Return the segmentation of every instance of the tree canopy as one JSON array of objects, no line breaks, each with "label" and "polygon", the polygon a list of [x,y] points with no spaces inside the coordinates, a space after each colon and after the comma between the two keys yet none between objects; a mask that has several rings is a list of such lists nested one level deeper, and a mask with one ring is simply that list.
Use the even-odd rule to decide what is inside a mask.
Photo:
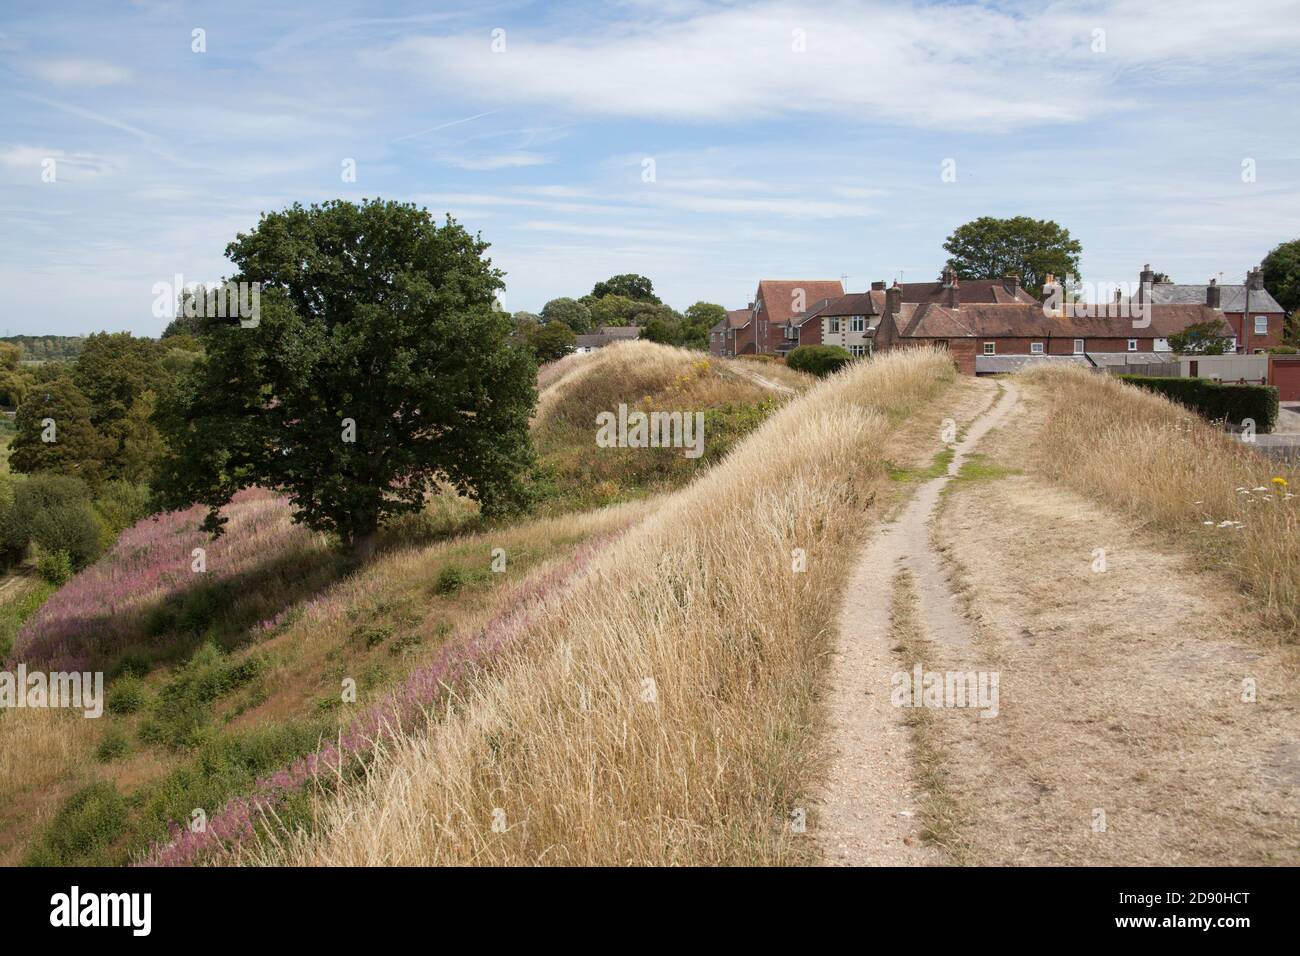
[{"label": "tree canopy", "polygon": [[543,323],[562,323],[570,328],[574,333],[583,334],[590,332],[593,324],[593,317],[587,305],[580,301],[567,297],[560,297],[549,301],[543,307],[540,318]]},{"label": "tree canopy", "polygon": [[296,518],[314,529],[336,532],[346,544],[361,543],[390,515],[420,510],[427,491],[440,479],[479,500],[487,516],[510,510],[522,502],[521,478],[533,461],[527,425],[535,402],[535,364],[529,351],[511,344],[512,318],[492,308],[502,277],[484,254],[488,245],[449,218],[442,227],[415,205],[373,200],[357,204],[339,201],[264,214],[255,230],[239,234],[225,251],[238,270],[232,281],[261,283],[261,306],[257,324],[244,327],[238,319],[205,317],[200,325],[205,354],[160,404],[156,417],[170,447],[158,473],[161,496],[172,506],[202,501],[210,510],[204,527],[220,532],[220,509],[240,488],[259,484],[280,489],[291,499]]},{"label": "tree canopy", "polygon": [[1294,343],[1300,342],[1300,239],[1279,244],[1264,257],[1261,266],[1265,286],[1283,308],[1287,316],[1286,338]]},{"label": "tree canopy", "polygon": [[652,281],[647,277],[637,274],[621,274],[604,281],[596,283],[591,292],[592,298],[599,299],[609,295],[618,295],[637,301],[659,304],[661,300],[654,293]]},{"label": "tree canopy", "polygon": [[1053,221],[1018,216],[1009,218],[982,217],[958,227],[946,240],[943,247],[950,255],[947,264],[961,279],[998,279],[1009,274],[1019,274],[1026,289],[1040,296],[1048,273],[1063,278],[1068,275],[1078,278],[1081,244],[1069,236],[1069,231]]}]

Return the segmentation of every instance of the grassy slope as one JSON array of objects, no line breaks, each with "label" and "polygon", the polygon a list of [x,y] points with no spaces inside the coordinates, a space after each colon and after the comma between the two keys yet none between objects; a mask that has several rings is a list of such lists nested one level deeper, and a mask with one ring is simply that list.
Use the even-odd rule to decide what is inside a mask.
[{"label": "grassy slope", "polygon": [[[438,716],[429,730],[386,749],[365,779],[317,808],[321,832],[249,854],[251,862],[453,864],[779,863],[805,859],[807,844],[782,823],[805,801],[817,767],[818,694],[841,580],[857,543],[867,534],[889,485],[884,447],[911,414],[931,421],[934,401],[953,383],[952,364],[942,355],[912,351],[853,366],[779,411],[711,472],[667,500],[588,571],[569,599],[535,623],[495,669],[461,693],[459,708]],[[807,554],[808,573],[794,572],[791,553],[798,547]]]},{"label": "grassy slope", "polygon": [[[483,530],[471,505],[448,494],[432,501],[427,512],[390,535],[390,549],[367,567],[355,570],[331,553],[323,540],[294,525],[282,500],[254,491],[230,508],[229,533],[214,543],[195,531],[195,515],[171,515],[130,528],[109,555],[68,584],[23,630],[19,660],[89,664],[107,669],[114,712],[95,722],[48,710],[0,713],[0,861],[13,863],[34,852],[36,862],[119,862],[164,834],[167,821],[186,820],[194,807],[213,814],[230,797],[248,791],[259,776],[279,768],[347,725],[356,711],[340,702],[339,685],[344,676],[357,680],[361,708],[499,613],[517,583],[571,553],[583,540],[634,519],[644,508],[609,510]],[[646,394],[753,409],[770,393],[718,368],[700,369],[700,354],[641,343],[583,359],[579,374],[546,389],[549,412],[566,422],[587,419],[591,400],[635,403]],[[620,488],[603,499],[636,497],[684,483],[701,465],[676,466],[670,460],[644,472],[611,466]],[[538,418],[539,444],[564,453],[566,441],[590,458],[595,428],[550,429]],[[560,454],[551,466],[568,487],[581,488],[587,477],[570,474],[574,462]],[[547,510],[564,514],[585,504],[580,494],[553,497]],[[208,570],[201,576],[189,570],[193,547],[205,547]],[[493,549],[508,553],[506,573],[488,570]],[[764,405],[744,425],[752,428],[770,409]],[[640,376],[628,373],[628,360],[644,369]]]}]

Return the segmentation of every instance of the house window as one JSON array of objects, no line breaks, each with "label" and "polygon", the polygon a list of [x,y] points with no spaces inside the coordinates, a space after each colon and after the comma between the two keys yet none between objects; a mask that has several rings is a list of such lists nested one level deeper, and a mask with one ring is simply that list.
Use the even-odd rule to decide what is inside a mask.
[{"label": "house window", "polygon": [[1038,355],[1042,355],[1044,351],[1043,343],[1039,342],[1033,342],[1031,345],[1031,354]]},{"label": "house window", "polygon": [[855,332],[860,332],[864,331],[865,325],[864,318],[861,316],[852,316],[850,322],[850,331]]},{"label": "house window", "polygon": [[994,342],[983,342],[983,355],[996,355],[996,346]]},{"label": "house window", "polygon": [[1254,332],[1258,335],[1266,335],[1268,332],[1268,321],[1267,316],[1256,315],[1254,319]]},{"label": "house window", "polygon": [[1238,349],[1238,342],[1236,337],[1230,337],[1229,342],[1228,351],[1235,353]]},{"label": "house window", "polygon": [[1167,338],[1156,338],[1154,344],[1154,350],[1160,352],[1171,351]]},{"label": "house window", "polygon": [[1138,339],[1127,339],[1127,351],[1132,352],[1136,352],[1138,349]]},{"label": "house window", "polygon": [[852,356],[856,358],[864,357],[867,353],[866,345],[856,345],[851,345],[849,349]]},{"label": "house window", "polygon": [[838,333],[840,330],[840,320],[837,318],[831,318],[829,321],[829,331],[832,333]]},{"label": "house window", "polygon": [[1076,355],[1080,355],[1084,354],[1085,348],[1085,339],[1074,339],[1073,346],[1073,353]]}]

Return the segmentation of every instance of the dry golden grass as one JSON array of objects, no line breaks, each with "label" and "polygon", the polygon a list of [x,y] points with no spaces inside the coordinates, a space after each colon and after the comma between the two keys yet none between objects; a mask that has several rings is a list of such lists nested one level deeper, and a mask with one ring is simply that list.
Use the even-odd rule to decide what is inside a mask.
[{"label": "dry golden grass", "polygon": [[1180,537],[1208,562],[1227,570],[1287,639],[1293,641],[1300,630],[1300,472],[1270,461],[1166,398],[1075,368],[1039,368],[1022,377],[1047,404],[1047,420],[1036,446],[1046,473],[1076,490],[1119,507],[1150,526]]},{"label": "dry golden grass", "polygon": [[[855,365],[787,405],[698,482],[675,494],[599,558],[568,595],[556,601],[496,668],[465,690],[425,733],[408,738],[379,757],[365,781],[320,804],[317,832],[253,851],[243,862],[310,864],[770,864],[806,860],[811,847],[783,824],[805,800],[817,763],[818,703],[840,587],[857,542],[869,531],[875,499],[888,482],[881,449],[899,421],[945,392],[955,375],[946,355],[917,350]],[[808,573],[792,572],[792,549],[806,551]],[[618,385],[586,382],[589,396]]]}]

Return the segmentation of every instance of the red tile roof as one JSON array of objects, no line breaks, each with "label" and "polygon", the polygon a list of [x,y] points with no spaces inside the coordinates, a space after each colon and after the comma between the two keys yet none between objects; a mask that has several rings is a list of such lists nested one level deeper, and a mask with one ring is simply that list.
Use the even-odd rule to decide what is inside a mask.
[{"label": "red tile roof", "polygon": [[803,312],[821,299],[839,298],[845,294],[841,280],[760,280],[758,294],[763,304],[765,316],[768,322],[774,324],[786,324],[795,314],[794,306],[798,296],[802,296]]},{"label": "red tile roof", "polygon": [[[1204,306],[1178,305],[1152,305],[1151,321],[1147,327],[1134,327],[1141,317],[1114,317],[1046,316],[1041,305],[1003,303],[963,304],[957,310],[929,303],[918,305],[909,317],[905,308],[899,324],[902,336],[929,338],[995,337],[1164,338],[1195,323],[1218,320],[1222,324],[1222,313]],[[1232,334],[1225,324],[1223,328],[1227,334]]]}]

